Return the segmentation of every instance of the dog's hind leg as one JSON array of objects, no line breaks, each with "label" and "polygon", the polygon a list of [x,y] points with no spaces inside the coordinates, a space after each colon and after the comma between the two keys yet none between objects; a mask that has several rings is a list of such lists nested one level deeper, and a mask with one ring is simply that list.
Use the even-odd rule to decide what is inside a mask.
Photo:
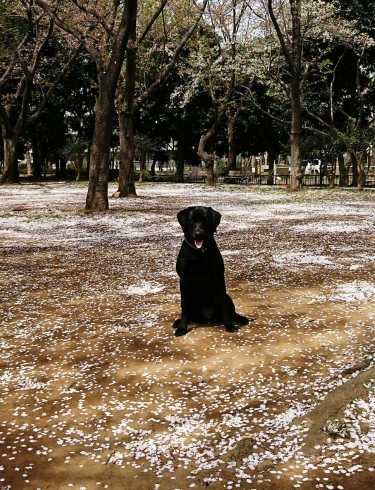
[{"label": "dog's hind leg", "polygon": [[180,318],[176,320],[175,320],[172,326],[172,328],[176,329],[177,328],[180,326],[181,319]]},{"label": "dog's hind leg", "polygon": [[244,316],[238,314],[235,310],[235,306],[232,299],[228,294],[226,298],[227,300],[228,308],[230,312],[230,316],[232,321],[237,324],[242,325],[247,325],[249,322],[248,318]]}]

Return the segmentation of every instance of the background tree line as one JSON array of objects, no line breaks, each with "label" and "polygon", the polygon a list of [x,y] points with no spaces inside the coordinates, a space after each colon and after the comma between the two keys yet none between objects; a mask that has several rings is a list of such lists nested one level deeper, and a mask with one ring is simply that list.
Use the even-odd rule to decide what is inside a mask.
[{"label": "background tree line", "polygon": [[271,172],[279,152],[290,153],[292,171],[291,190],[302,188],[303,156],[313,152],[319,153],[325,162],[338,158],[340,169],[340,185],[348,185],[348,170],[352,167],[353,185],[363,188],[368,170],[367,153],[374,141],[374,1],[317,0],[113,0],[106,2],[79,0],[64,2],[53,0],[3,0],[0,5],[0,87],[1,159],[3,163],[0,184],[19,183],[18,159],[32,148],[34,176],[41,177],[45,160],[54,161],[58,174],[63,177],[67,159],[75,160],[80,171],[83,153],[89,157],[89,179],[86,207],[89,211],[108,210],[108,179],[111,147],[119,147],[119,197],[135,195],[133,164],[135,153],[134,136],[137,132],[161,147],[172,139],[177,142],[177,169],[179,180],[183,180],[183,162],[205,161],[208,184],[213,184],[214,154],[228,154],[227,172],[235,167],[237,153],[249,155],[267,151]]}]

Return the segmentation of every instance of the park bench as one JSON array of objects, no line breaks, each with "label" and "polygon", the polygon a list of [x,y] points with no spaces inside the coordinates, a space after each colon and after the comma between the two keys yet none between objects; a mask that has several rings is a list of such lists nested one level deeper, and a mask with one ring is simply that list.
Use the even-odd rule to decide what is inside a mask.
[{"label": "park bench", "polygon": [[207,176],[206,171],[202,170],[199,170],[199,167],[193,167],[188,171],[184,173],[184,181],[188,183],[189,182],[196,182],[194,183],[200,182],[205,183],[206,181]]},{"label": "park bench", "polygon": [[177,182],[177,174],[175,171],[167,170],[161,170],[155,172],[155,176],[153,180],[155,181],[162,182]]},{"label": "park bench", "polygon": [[232,170],[228,172],[228,175],[218,177],[217,180],[218,183],[235,184],[242,184],[246,185],[259,183],[259,176],[257,176],[251,172],[251,169],[245,169],[243,170]]},{"label": "park bench", "polygon": [[249,184],[249,178],[250,176],[248,171],[238,170],[229,170],[228,175],[224,177],[224,183],[243,184]]}]

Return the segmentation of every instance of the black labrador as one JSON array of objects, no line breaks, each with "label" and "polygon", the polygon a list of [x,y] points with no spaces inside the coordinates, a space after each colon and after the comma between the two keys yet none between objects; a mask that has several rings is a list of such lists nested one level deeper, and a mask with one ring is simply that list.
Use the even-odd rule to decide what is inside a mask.
[{"label": "black labrador", "polygon": [[177,215],[178,220],[183,230],[185,237],[178,255],[176,269],[180,279],[181,305],[181,318],[175,321],[173,325],[176,337],[187,334],[188,323],[224,323],[227,332],[234,332],[238,330],[234,323],[244,325],[248,324],[248,319],[236,313],[234,303],[226,291],[223,259],[213,236],[220,222],[221,214],[209,207],[198,206],[190,207],[180,211]]}]

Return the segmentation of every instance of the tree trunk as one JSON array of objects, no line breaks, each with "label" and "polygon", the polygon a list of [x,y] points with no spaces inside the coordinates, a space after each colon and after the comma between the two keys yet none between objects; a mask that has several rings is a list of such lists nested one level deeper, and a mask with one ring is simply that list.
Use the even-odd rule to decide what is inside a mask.
[{"label": "tree trunk", "polygon": [[363,191],[365,186],[368,170],[367,166],[365,165],[365,161],[367,158],[367,154],[366,150],[360,151],[359,158],[357,158],[358,177],[358,181],[357,188],[359,191]]},{"label": "tree trunk", "polygon": [[350,156],[352,169],[352,180],[351,187],[358,187],[358,166],[356,154],[355,150],[352,148],[348,148],[348,152]]},{"label": "tree trunk", "polygon": [[43,166],[43,177],[46,178],[47,176],[47,174],[48,162],[46,157],[43,153],[43,160],[42,158]]},{"label": "tree trunk", "polygon": [[140,157],[140,170],[139,181],[140,183],[143,182],[145,172],[146,168],[146,154],[141,154]]},{"label": "tree trunk", "polygon": [[336,154],[333,153],[331,159],[331,168],[328,172],[328,179],[330,189],[335,187],[336,164]]},{"label": "tree trunk", "polygon": [[[215,184],[214,179],[214,160],[211,154],[207,153],[207,147],[210,141],[216,133],[223,119],[226,112],[226,107],[220,109],[220,111],[216,105],[215,108],[214,123],[206,134],[201,136],[199,143],[197,152],[198,156],[202,159],[205,164],[206,171],[207,175],[207,179],[206,181],[207,185],[213,186]],[[227,98],[230,99],[231,96],[231,91]]]},{"label": "tree trunk", "polygon": [[59,178],[61,174],[60,171],[60,157],[57,151],[54,153],[55,159],[55,163],[56,167],[55,170],[55,177],[58,178]]},{"label": "tree trunk", "polygon": [[339,187],[348,187],[349,183],[349,170],[351,162],[348,158],[346,162],[344,156],[342,152],[341,151],[338,155],[339,171]]},{"label": "tree trunk", "polygon": [[228,154],[227,169],[227,173],[232,170],[236,170],[236,156],[235,133],[235,129],[236,117],[230,116],[228,114],[228,128],[227,132],[228,138]]},{"label": "tree trunk", "polygon": [[30,151],[28,151],[26,152],[26,156],[27,174],[29,175],[33,175],[33,165],[31,159]]},{"label": "tree trunk", "polygon": [[157,158],[156,160],[156,155],[154,155],[153,162],[151,166],[151,180],[154,181],[156,176],[155,168],[156,166]]},{"label": "tree trunk", "polygon": [[67,161],[66,157],[60,157],[59,162],[59,174],[60,178],[66,178],[67,176],[66,168],[67,166]]},{"label": "tree trunk", "polygon": [[212,186],[215,184],[214,179],[214,160],[211,154],[208,153],[205,148],[207,143],[206,136],[208,135],[203,135],[205,136],[202,136],[199,143],[198,150],[197,152],[199,156],[203,161],[205,164],[206,173],[207,175],[206,184]]},{"label": "tree trunk", "polygon": [[95,115],[95,125],[90,158],[90,166],[88,191],[86,201],[86,210],[97,212],[108,210],[108,194],[109,160],[110,146],[113,126],[114,104],[116,93],[116,89],[129,38],[136,20],[137,10],[137,0],[128,0],[124,6],[124,15],[121,21],[116,37],[108,66],[99,72],[98,81],[99,95],[94,109]]},{"label": "tree trunk", "polygon": [[301,155],[301,133],[302,129],[301,118],[301,73],[302,51],[301,26],[301,0],[290,0],[292,23],[292,48],[291,59],[292,63],[291,76],[291,162],[291,191],[298,191],[302,189],[303,185],[302,158]]},{"label": "tree trunk", "polygon": [[294,73],[292,74],[291,101],[292,114],[290,139],[291,147],[291,182],[290,191],[297,191],[302,190],[303,184],[302,160],[300,146],[301,148],[301,130],[302,132],[301,118],[300,83],[300,79],[299,74]]},{"label": "tree trunk", "polygon": [[4,171],[0,179],[0,184],[20,184],[19,177],[17,154],[18,145],[19,139],[19,135],[12,134],[10,138],[3,130],[4,156]]},{"label": "tree trunk", "polygon": [[288,64],[291,77],[291,131],[290,135],[291,153],[291,182],[290,191],[300,191],[303,186],[303,180],[301,150],[300,151],[302,126],[301,123],[301,87],[302,79],[301,75],[302,55],[301,16],[301,0],[289,0],[292,24],[291,27],[291,47],[289,50],[286,41],[286,35],[282,33],[281,29],[273,12],[272,0],[268,0],[268,9],[285,57]]},{"label": "tree trunk", "polygon": [[82,172],[83,162],[84,156],[82,155],[78,155],[76,161],[77,172],[76,181],[80,181],[82,178]]},{"label": "tree trunk", "polygon": [[119,197],[136,197],[136,191],[134,181],[134,144],[133,121],[133,115],[128,112],[122,111],[119,114],[119,133],[120,141],[119,164],[119,188],[118,186]]},{"label": "tree trunk", "polygon": [[33,177],[36,178],[41,178],[42,174],[42,164],[40,156],[38,141],[37,135],[33,133],[31,137],[32,139],[33,161]]},{"label": "tree trunk", "polygon": [[[136,16],[134,16],[130,28],[130,35],[128,45],[126,51],[126,63],[125,70],[124,87],[118,87],[117,96],[119,111],[120,152],[119,161],[119,188],[118,186],[119,197],[132,197],[136,196],[136,191],[134,181],[134,126],[133,128],[135,87],[136,77],[136,61],[137,57],[136,38]],[[136,12],[137,10],[137,1],[136,3]]]},{"label": "tree trunk", "polygon": [[91,155],[89,179],[88,191],[86,199],[86,210],[97,212],[108,210],[109,206],[108,197],[109,157],[113,123],[115,87],[113,80],[107,80],[105,76],[99,76],[99,96],[94,108],[95,114],[95,127],[94,131]]},{"label": "tree trunk", "polygon": [[270,144],[269,146],[268,144],[268,161],[269,173],[267,181],[268,186],[269,185],[273,185],[274,183],[275,169],[276,155],[276,151],[274,146]]},{"label": "tree trunk", "polygon": [[177,155],[177,180],[180,184],[184,182],[184,162],[185,162],[184,158],[185,150],[186,132],[180,132],[178,136]]},{"label": "tree trunk", "polygon": [[119,184],[118,189],[119,197],[132,197],[136,196],[136,192],[134,180],[134,141],[133,118],[133,114],[127,111],[121,110],[118,115],[119,119],[119,137],[120,141],[119,162]]}]

